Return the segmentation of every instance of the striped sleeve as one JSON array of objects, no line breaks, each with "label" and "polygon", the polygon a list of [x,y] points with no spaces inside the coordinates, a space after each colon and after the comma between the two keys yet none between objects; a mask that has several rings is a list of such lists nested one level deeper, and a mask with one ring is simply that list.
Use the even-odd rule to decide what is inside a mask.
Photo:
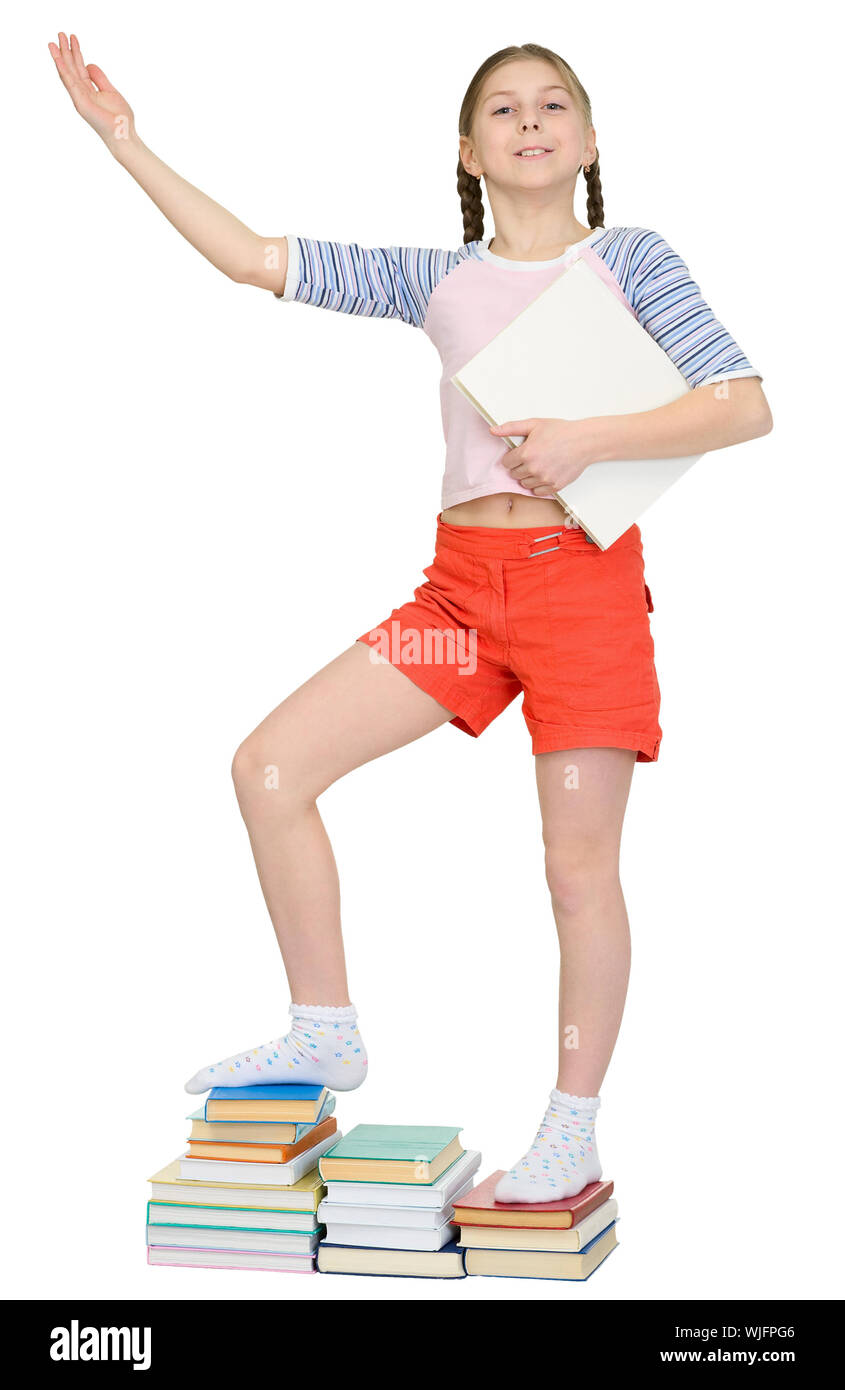
[{"label": "striped sleeve", "polygon": [[293,300],[344,313],[368,317],[397,318],[412,326],[422,327],[433,289],[450,267],[456,253],[441,250],[396,246],[374,248],[287,235],[288,269],[283,293],[274,292],[275,298]]},{"label": "striped sleeve", "polygon": [[762,377],[714,314],[682,259],[657,232],[636,228],[636,234],[627,249],[629,275],[628,296],[638,320],[671,358],[691,387],[742,377]]}]

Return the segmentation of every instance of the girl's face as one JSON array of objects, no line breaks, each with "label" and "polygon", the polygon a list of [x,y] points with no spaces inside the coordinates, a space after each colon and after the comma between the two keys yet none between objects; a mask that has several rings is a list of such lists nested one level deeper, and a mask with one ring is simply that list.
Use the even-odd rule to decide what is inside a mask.
[{"label": "girl's face", "polygon": [[[510,61],[487,75],[475,113],[470,137],[460,136],[460,154],[467,171],[503,189],[546,189],[574,178],[582,164],[590,164],[595,157],[595,129],[585,129],[581,111],[565,86],[557,69],[542,59]],[[520,155],[518,151],[538,148],[549,152],[538,155]]]}]

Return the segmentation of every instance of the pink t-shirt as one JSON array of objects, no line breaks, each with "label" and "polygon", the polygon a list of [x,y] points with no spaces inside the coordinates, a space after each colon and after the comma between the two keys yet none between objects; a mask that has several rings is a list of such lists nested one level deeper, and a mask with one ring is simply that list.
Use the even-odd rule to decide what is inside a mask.
[{"label": "pink t-shirt", "polygon": [[578,257],[584,257],[628,306],[693,388],[729,378],[761,376],[715,316],[679,256],[658,233],[638,227],[597,228],[559,257],[545,261],[512,261],[488,251],[489,239],[470,242],[455,250],[393,246],[378,249],[287,235],[288,267],[284,292],[275,297],[362,316],[392,318],[424,330],[439,352],[443,368],[440,396],[446,455],[441,497],[441,509],[488,494],[510,492],[533,496],[501,463],[507,447],[451,381],[451,377]]}]

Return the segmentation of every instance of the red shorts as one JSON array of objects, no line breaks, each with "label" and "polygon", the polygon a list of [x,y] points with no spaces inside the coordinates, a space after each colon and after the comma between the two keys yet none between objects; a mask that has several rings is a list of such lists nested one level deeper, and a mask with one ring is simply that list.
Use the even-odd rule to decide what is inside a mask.
[{"label": "red shorts", "polygon": [[604,552],[580,530],[545,526],[518,529],[457,526],[443,522],[438,513],[435,556],[412,600],[394,609],[382,623],[358,636],[450,711],[456,727],[475,737],[522,691],[522,711],[532,739],[532,753],[605,745],[636,750],[638,761],[656,761],[661,738],[658,717],[660,698],[649,619],[653,603],[645,582],[640,529],[635,524]]}]

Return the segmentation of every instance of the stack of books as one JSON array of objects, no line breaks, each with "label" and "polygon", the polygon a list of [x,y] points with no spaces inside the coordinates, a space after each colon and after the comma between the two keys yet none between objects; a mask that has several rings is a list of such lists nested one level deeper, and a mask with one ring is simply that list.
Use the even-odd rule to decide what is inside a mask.
[{"label": "stack of books", "polygon": [[212,1089],[203,1107],[192,1115],[187,1152],[150,1178],[152,1189],[147,1214],[148,1264],[311,1273],[323,1229],[316,1212],[326,1189],[317,1169],[318,1159],[341,1137],[334,1116],[335,1096],[318,1085],[270,1084],[238,1088]]},{"label": "stack of books", "polygon": [[458,1137],[461,1130],[455,1127],[360,1124],[336,1142],[319,1158],[319,1172],[328,1189],[317,1210],[317,1219],[327,1227],[316,1258],[319,1271],[327,1273],[456,1278],[465,1277],[463,1253],[455,1242],[454,1205],[470,1188],[481,1160],[481,1152],[463,1149]]},{"label": "stack of books", "polygon": [[466,1274],[479,1275],[586,1280],[618,1244],[616,1235],[617,1201],[612,1197],[613,1182],[595,1181],[573,1198],[545,1203],[504,1204],[493,1200],[493,1193],[505,1170],[498,1170],[455,1200],[454,1220],[461,1228],[456,1244],[464,1250]]}]

